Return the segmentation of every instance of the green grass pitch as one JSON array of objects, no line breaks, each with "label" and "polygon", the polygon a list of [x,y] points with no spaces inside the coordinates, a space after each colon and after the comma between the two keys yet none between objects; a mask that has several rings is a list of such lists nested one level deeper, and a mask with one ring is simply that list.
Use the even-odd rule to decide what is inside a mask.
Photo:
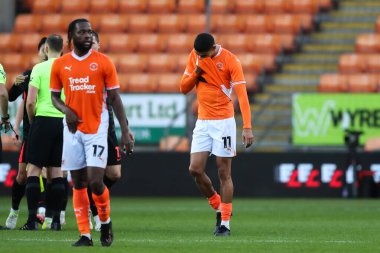
[{"label": "green grass pitch", "polygon": [[[231,238],[214,238],[213,233],[215,215],[204,198],[119,198],[113,197],[111,201],[112,208],[111,213],[115,237],[114,244],[109,248],[101,248],[99,240],[99,232],[92,232],[95,247],[91,248],[74,248],[70,245],[78,239],[78,235],[71,204],[67,207],[67,223],[60,232],[48,231],[0,231],[0,252],[9,253],[27,253],[36,252],[45,253],[52,252],[56,253],[67,252],[172,252],[249,252],[292,253],[303,252],[307,253],[318,252],[356,253],[375,252],[380,252],[380,200],[353,200],[333,199],[329,200],[311,199],[234,199],[233,214],[231,222]],[[2,197],[0,201],[0,224],[4,224],[9,211],[10,199]],[[18,226],[22,226],[26,219],[26,203],[25,198],[22,203]]]}]

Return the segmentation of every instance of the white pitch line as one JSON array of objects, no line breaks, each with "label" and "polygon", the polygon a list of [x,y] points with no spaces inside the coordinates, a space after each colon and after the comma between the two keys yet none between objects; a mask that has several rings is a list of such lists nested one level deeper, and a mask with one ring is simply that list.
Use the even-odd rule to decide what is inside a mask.
[{"label": "white pitch line", "polygon": [[[331,244],[354,244],[371,243],[368,241],[340,240],[324,240],[316,241],[318,240],[313,241],[303,240],[285,240],[287,239],[279,240],[255,239],[251,240],[245,239],[236,240],[236,239],[231,240],[227,238],[227,240],[206,239],[184,240],[183,239],[177,240],[168,240],[162,239],[164,240],[156,239],[158,240],[150,239],[133,239],[117,238],[115,241],[134,243],[182,243],[186,244],[199,243],[230,243],[228,244],[235,243],[250,243],[256,244],[254,243],[267,244],[297,244],[301,243],[316,244],[324,243]],[[38,238],[6,238],[1,240],[10,241],[37,241],[60,242],[74,242],[76,239],[60,239]]]}]

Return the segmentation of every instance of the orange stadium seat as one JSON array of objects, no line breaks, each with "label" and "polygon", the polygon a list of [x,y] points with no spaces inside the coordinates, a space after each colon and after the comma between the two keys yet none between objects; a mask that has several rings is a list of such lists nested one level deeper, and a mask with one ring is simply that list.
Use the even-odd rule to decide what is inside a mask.
[{"label": "orange stadium seat", "polygon": [[124,55],[120,55],[119,64],[119,71],[122,73],[138,73],[145,72],[147,68],[147,55],[141,54],[122,54]]},{"label": "orange stadium seat", "polygon": [[167,36],[166,35],[156,34],[141,34],[137,36],[137,44],[136,48],[137,52],[142,53],[153,53],[162,52],[166,47]]},{"label": "orange stadium seat", "polygon": [[128,84],[128,80],[129,74],[118,74],[119,83],[120,87],[120,92],[123,93],[127,92],[128,90],[127,88]]},{"label": "orange stadium seat", "polygon": [[136,47],[136,37],[128,34],[110,34],[108,37],[108,45],[106,51],[114,53],[133,52],[135,51]]},{"label": "orange stadium seat", "polygon": [[327,10],[331,8],[333,6],[332,1],[333,0],[318,0],[318,4],[319,8],[323,10]]},{"label": "orange stadium seat", "polygon": [[289,3],[289,10],[293,13],[304,13],[312,14],[314,15],[317,11],[318,13],[319,4],[319,0],[289,0],[288,5]]},{"label": "orange stadium seat", "polygon": [[234,7],[234,11],[237,13],[250,13],[248,14],[255,13],[263,13],[264,11],[264,6],[265,0],[253,0],[249,1],[245,0],[236,0],[235,3]]},{"label": "orange stadium seat", "polygon": [[[119,71],[120,65],[120,58],[123,57],[123,54],[107,54],[107,55],[113,63],[115,66],[117,70],[118,71]],[[101,40],[101,43],[103,43],[103,37]],[[102,51],[102,48],[99,50]]]},{"label": "orange stadium seat", "polygon": [[346,75],[340,74],[324,74],[320,76],[320,80],[319,84],[318,89],[321,92],[345,92],[348,90],[347,77]]},{"label": "orange stadium seat", "polygon": [[181,82],[182,74],[175,73],[175,74],[169,73],[171,74],[161,74],[157,75],[157,91],[163,93],[179,93],[180,91],[179,87]]},{"label": "orange stadium seat", "polygon": [[265,13],[284,13],[288,11],[289,9],[289,7],[287,3],[287,0],[265,0],[264,3],[265,3],[264,7],[265,9]]},{"label": "orange stadium seat", "polygon": [[259,88],[256,82],[257,75],[253,73],[244,73],[245,78],[246,82],[246,88],[248,92],[255,92],[259,90]]},{"label": "orange stadium seat", "polygon": [[46,33],[55,33],[62,32],[66,31],[65,26],[69,26],[64,23],[64,20],[61,14],[47,14],[42,16],[41,27],[41,32]]},{"label": "orange stadium seat", "polygon": [[339,72],[342,73],[354,73],[365,72],[366,70],[366,60],[365,55],[355,54],[343,54],[340,56],[339,63]]},{"label": "orange stadium seat", "polygon": [[157,16],[148,15],[142,14],[135,14],[133,15],[129,15],[128,20],[128,31],[132,33],[151,33],[156,32],[157,26]]},{"label": "orange stadium seat", "polygon": [[178,67],[177,65],[178,73],[182,76],[186,68],[188,60],[189,54],[189,53],[185,54],[182,54],[176,55],[177,59]]},{"label": "orange stadium seat", "polygon": [[155,75],[141,73],[143,74],[130,74],[128,78],[127,90],[128,92],[137,93],[151,93],[156,92],[157,88],[157,76]]},{"label": "orange stadium seat", "polygon": [[272,21],[273,26],[273,30],[270,32],[279,33],[284,33],[297,34],[300,30],[301,27],[299,19],[295,15],[289,14],[281,14],[279,15],[272,15],[271,19]]},{"label": "orange stadium seat", "polygon": [[178,13],[204,13],[205,9],[205,1],[203,0],[179,0],[178,5]]},{"label": "orange stadium seat", "polygon": [[233,1],[225,0],[212,0],[211,3],[211,13],[215,14],[219,14],[228,13],[232,11],[234,7],[234,3]]},{"label": "orange stadium seat", "polygon": [[125,15],[113,14],[103,14],[105,15],[101,15],[99,25],[97,30],[101,33],[123,33],[127,31],[128,24],[127,22],[127,18]]},{"label": "orange stadium seat", "polygon": [[41,25],[41,15],[24,14],[16,15],[16,19],[13,31],[17,33],[35,33],[40,31]]},{"label": "orange stadium seat", "polygon": [[79,13],[75,14],[60,14],[62,15],[64,30],[66,33],[69,25],[73,20],[82,18],[86,19],[90,21],[93,29],[99,24],[95,23],[99,21],[99,20],[94,18],[95,15],[91,15],[92,18],[92,20],[90,19],[90,15],[85,13]]},{"label": "orange stadium seat", "polygon": [[251,35],[241,34],[238,34],[234,35],[223,35],[218,38],[217,42],[219,43],[228,50],[235,54],[238,53],[247,52],[249,44],[253,43],[253,38]]},{"label": "orange stadium seat", "polygon": [[380,33],[380,16],[378,16],[378,19],[377,17],[375,28],[377,33]]},{"label": "orange stadium seat", "polygon": [[90,4],[90,1],[88,0],[70,0],[68,1],[62,1],[61,12],[64,13],[84,13],[88,12]]},{"label": "orange stadium seat", "polygon": [[273,38],[274,36],[276,41],[277,39],[280,43],[280,47],[281,47],[286,51],[291,52],[295,50],[295,36],[291,34],[273,34]]},{"label": "orange stadium seat", "polygon": [[19,50],[20,46],[20,42],[17,34],[7,33],[0,33],[0,52],[1,54],[5,52],[15,52]]},{"label": "orange stadium seat", "polygon": [[119,4],[118,11],[121,13],[144,13],[147,7],[147,0],[119,0]]},{"label": "orange stadium seat", "polygon": [[268,53],[277,54],[282,51],[282,46],[281,42],[280,37],[273,34],[258,34],[257,36],[256,34],[252,40],[252,43],[249,43],[248,46],[249,51],[251,51],[261,53]]},{"label": "orange stadium seat", "polygon": [[169,34],[167,38],[167,42],[166,51],[172,53],[190,53],[193,47],[193,43],[195,38],[195,35],[185,34]]},{"label": "orange stadium seat", "polygon": [[171,135],[161,138],[159,146],[159,150],[162,151],[170,151],[185,152],[189,151],[190,147],[190,142],[188,138],[183,136],[178,136]]},{"label": "orange stadium seat", "polygon": [[[187,18],[187,25],[186,32],[191,33],[198,33],[205,32],[206,30],[206,19],[207,21],[206,15],[195,14],[186,16]],[[215,22],[211,22],[210,27],[211,25],[211,30],[214,30],[212,26],[214,23]]]},{"label": "orange stadium seat", "polygon": [[168,54],[149,54],[149,56],[147,62],[148,62],[147,71],[151,73],[156,73],[175,72],[177,68],[177,66],[176,57]]},{"label": "orange stadium seat", "polygon": [[89,12],[92,13],[110,13],[115,12],[118,6],[118,1],[116,0],[91,0],[90,3]]},{"label": "orange stadium seat", "polygon": [[380,54],[373,54],[375,55],[369,54],[371,55],[366,55],[366,60],[367,66],[366,64],[367,70],[367,72],[374,73],[380,73]]},{"label": "orange stadium seat", "polygon": [[61,5],[61,1],[53,0],[34,0],[33,3],[32,8],[32,12],[35,13],[45,13],[49,14],[58,12],[60,9]]},{"label": "orange stadium seat", "polygon": [[[249,55],[253,55],[251,57],[255,58],[260,66],[265,69],[265,70],[270,72],[275,70],[276,69],[276,65],[275,61],[276,57],[274,54],[266,54],[258,53],[254,54],[250,53]],[[243,58],[248,54],[239,54],[236,56],[240,59],[242,56]]]},{"label": "orange stadium seat", "polygon": [[211,18],[211,22],[214,22],[215,24],[213,28],[212,32],[221,33],[239,33],[243,31],[245,27],[244,28],[245,24],[244,19],[237,15],[231,15],[221,14],[219,15],[213,15]]},{"label": "orange stadium seat", "polygon": [[175,12],[176,8],[176,0],[148,0],[147,7],[147,11],[150,13],[171,13]]},{"label": "orange stadium seat", "polygon": [[162,14],[158,19],[158,25],[157,29],[159,33],[177,33],[184,32],[184,31],[186,27],[185,17],[182,15],[170,14],[166,14],[168,15]]},{"label": "orange stadium seat", "polygon": [[272,21],[268,15],[255,14],[253,15],[249,15],[245,17],[244,18],[245,22],[244,31],[247,33],[265,33],[273,29],[272,25]]},{"label": "orange stadium seat", "polygon": [[295,16],[298,17],[299,21],[303,31],[308,32],[312,31],[313,27],[313,16],[309,14],[299,14]]},{"label": "orange stadium seat", "polygon": [[8,54],[4,54],[2,58],[2,65],[3,65],[6,72],[20,72],[25,71],[25,70],[28,65],[28,61],[26,56],[22,54],[10,53]]},{"label": "orange stadium seat", "polygon": [[377,78],[375,75],[365,74],[356,74],[352,75],[349,75],[347,79],[348,85],[348,91],[351,92],[365,92],[363,93],[370,92],[377,92],[379,87]]},{"label": "orange stadium seat", "polygon": [[21,36],[20,34],[20,48],[21,52],[26,53],[36,53],[37,51],[38,44],[40,41],[42,37],[40,34],[24,34]]},{"label": "orange stadium seat", "polygon": [[240,60],[244,73],[256,73],[254,74],[260,73],[263,69],[264,65],[260,56],[255,54],[240,54],[238,58]]},{"label": "orange stadium seat", "polygon": [[356,42],[356,52],[359,53],[373,53],[380,52],[380,35],[376,34],[361,34],[357,37]]}]

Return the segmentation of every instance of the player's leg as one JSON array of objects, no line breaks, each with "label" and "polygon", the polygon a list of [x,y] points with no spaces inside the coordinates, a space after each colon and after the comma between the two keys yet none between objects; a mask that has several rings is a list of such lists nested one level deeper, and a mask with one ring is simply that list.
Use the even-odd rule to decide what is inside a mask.
[{"label": "player's leg", "polygon": [[100,231],[101,224],[100,221],[98,214],[97,208],[95,203],[92,197],[92,193],[90,185],[89,185],[87,189],[89,199],[90,203],[89,223],[91,231],[93,229],[93,225],[91,221],[91,215],[93,216],[95,224],[95,229],[96,231]]},{"label": "player's leg", "polygon": [[209,127],[213,140],[212,152],[216,157],[216,161],[220,183],[220,188],[221,202],[220,206],[221,216],[221,222],[219,228],[213,233],[217,236],[230,236],[230,227],[229,223],[232,210],[233,185],[231,177],[231,162],[236,153],[236,124],[234,118],[228,118],[230,119],[216,120],[211,123]]},{"label": "player's leg", "polygon": [[220,207],[221,213],[221,221],[219,229],[215,233],[216,236],[230,236],[230,219],[232,211],[233,184],[231,176],[231,164],[232,158],[226,157],[216,157],[216,164],[218,169],[218,173],[220,182],[220,187],[221,203]]},{"label": "player's leg", "polygon": [[28,217],[27,221],[24,226],[19,229],[23,230],[34,230],[38,228],[37,212],[39,195],[41,190],[39,177],[41,173],[42,168],[36,165],[29,163],[28,166],[28,175],[26,187],[26,193],[28,209]]},{"label": "player's leg", "polygon": [[[16,227],[18,218],[19,210],[19,205],[23,196],[24,197],[27,178],[26,167],[26,163],[21,162],[19,165],[18,169],[18,173],[15,180],[12,186],[12,206],[9,214],[6,220],[5,227],[9,229],[13,229]],[[21,158],[24,152],[22,147],[20,154],[20,158]],[[24,147],[24,142],[23,145]]]},{"label": "player's leg", "polygon": [[113,241],[112,223],[110,217],[110,200],[108,188],[103,184],[104,171],[107,161],[108,152],[107,133],[108,125],[104,123],[101,123],[96,134],[86,135],[84,137],[84,142],[86,153],[86,161],[88,168],[88,180],[92,192],[92,196],[98,210],[99,218],[101,222],[101,235],[100,240],[103,246],[110,246]]},{"label": "player's leg", "polygon": [[64,194],[62,203],[61,207],[60,220],[61,225],[65,225],[66,223],[65,214],[68,201],[69,184],[67,178],[68,174],[67,171],[62,171],[63,182],[64,186]]}]

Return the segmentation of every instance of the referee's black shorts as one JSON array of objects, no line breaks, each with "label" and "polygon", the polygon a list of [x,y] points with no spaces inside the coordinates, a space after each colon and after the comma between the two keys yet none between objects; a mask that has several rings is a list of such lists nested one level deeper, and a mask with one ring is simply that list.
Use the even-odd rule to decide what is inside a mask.
[{"label": "referee's black shorts", "polygon": [[28,162],[41,168],[44,167],[61,167],[62,156],[63,140],[63,118],[53,117],[40,116],[36,116],[34,119],[29,132],[28,140],[29,140],[27,153],[27,158]]},{"label": "referee's black shorts", "polygon": [[107,139],[108,145],[108,153],[107,166],[118,165],[122,164],[121,163],[120,149],[118,143],[118,142],[115,131],[110,131],[109,130]]}]

